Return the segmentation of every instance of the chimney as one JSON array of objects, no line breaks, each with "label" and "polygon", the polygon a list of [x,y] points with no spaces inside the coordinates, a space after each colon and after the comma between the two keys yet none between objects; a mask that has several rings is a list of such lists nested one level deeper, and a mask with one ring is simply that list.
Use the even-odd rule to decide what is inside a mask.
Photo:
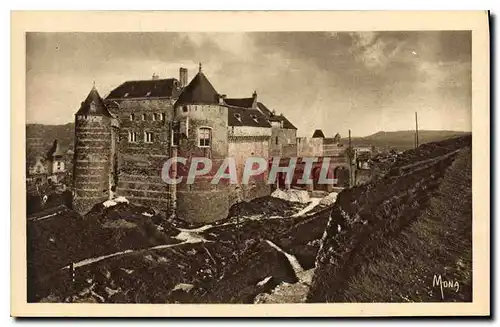
[{"label": "chimney", "polygon": [[252,95],[252,100],[253,100],[252,104],[252,108],[257,108],[257,93],[255,90]]},{"label": "chimney", "polygon": [[180,67],[179,72],[179,77],[180,85],[181,87],[185,87],[187,85],[188,77],[188,72],[187,68]]},{"label": "chimney", "polygon": [[226,94],[219,94],[219,103],[220,105],[224,105],[225,103]]},{"label": "chimney", "polygon": [[155,73],[153,73],[152,78],[152,80],[158,80],[159,79],[159,75],[158,75]]}]

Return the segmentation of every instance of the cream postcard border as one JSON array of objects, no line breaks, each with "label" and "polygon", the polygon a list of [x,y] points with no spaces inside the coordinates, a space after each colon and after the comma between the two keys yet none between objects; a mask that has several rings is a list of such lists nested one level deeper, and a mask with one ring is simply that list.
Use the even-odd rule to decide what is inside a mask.
[{"label": "cream postcard border", "polygon": [[[395,316],[486,315],[490,313],[490,135],[489,31],[488,13],[484,11],[379,11],[312,11],[236,12],[207,11],[203,12],[111,11],[89,12],[63,11],[44,11],[36,12],[20,11],[11,13],[11,189],[11,316],[112,316],[160,317],[169,316],[296,316]],[[25,191],[25,121],[26,53],[25,48],[26,32],[129,32],[134,31],[153,32],[178,32],[307,31],[374,31],[379,30],[472,30],[472,70],[473,190],[473,303],[413,303],[395,304],[377,303],[347,304],[253,304],[246,305],[195,304],[51,304],[26,302],[26,222]]]}]

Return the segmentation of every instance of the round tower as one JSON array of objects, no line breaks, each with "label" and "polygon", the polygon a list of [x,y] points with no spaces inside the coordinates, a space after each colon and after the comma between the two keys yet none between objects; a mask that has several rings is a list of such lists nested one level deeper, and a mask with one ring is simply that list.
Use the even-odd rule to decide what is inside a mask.
[{"label": "round tower", "polygon": [[176,215],[180,218],[195,222],[208,222],[226,218],[229,211],[231,191],[231,186],[226,183],[211,184],[213,176],[228,154],[228,114],[227,107],[222,104],[220,96],[203,73],[200,65],[200,69],[198,73],[184,89],[174,106],[174,120],[179,123],[179,143],[176,149],[176,155],[187,159],[188,166],[193,158],[209,158],[212,163],[212,171],[202,176],[197,176],[192,184],[187,183],[187,176],[183,173],[183,181],[175,187],[176,207]]},{"label": "round tower", "polygon": [[80,108],[75,115],[75,141],[73,173],[73,209],[80,214],[86,214],[92,207],[92,206],[107,199],[110,194],[110,174],[112,153],[112,116],[106,107],[103,100],[94,86],[87,97],[82,103]]}]

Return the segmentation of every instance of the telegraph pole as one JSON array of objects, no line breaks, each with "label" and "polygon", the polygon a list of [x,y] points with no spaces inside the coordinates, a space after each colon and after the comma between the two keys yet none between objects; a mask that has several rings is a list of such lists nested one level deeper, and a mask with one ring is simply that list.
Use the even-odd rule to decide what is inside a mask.
[{"label": "telegraph pole", "polygon": [[348,155],[349,165],[349,187],[352,187],[353,185],[353,177],[352,166],[353,152],[351,138],[351,130],[349,129],[348,139],[349,141],[349,151]]},{"label": "telegraph pole", "polygon": [[418,126],[418,116],[416,111],[415,113],[415,132],[416,130],[415,137],[415,148],[418,148],[419,144]]}]

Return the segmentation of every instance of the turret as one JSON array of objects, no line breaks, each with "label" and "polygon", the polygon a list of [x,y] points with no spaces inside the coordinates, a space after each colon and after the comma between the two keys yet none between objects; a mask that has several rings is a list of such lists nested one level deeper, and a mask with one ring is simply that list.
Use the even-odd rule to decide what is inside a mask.
[{"label": "turret", "polygon": [[[178,151],[178,156],[187,158],[206,157],[211,159],[214,172],[228,155],[228,109],[221,100],[221,96],[215,89],[204,74],[200,63],[198,73],[183,90],[174,106],[174,120],[180,123],[180,133]],[[177,187],[177,216],[190,221],[208,222],[220,219],[227,216],[229,208],[229,188],[219,185],[210,184],[211,178],[199,177],[191,186],[181,182]],[[208,208],[198,205],[201,203],[210,204]]]},{"label": "turret", "polygon": [[110,182],[112,151],[112,123],[113,117],[107,109],[103,100],[94,86],[85,100],[81,104],[80,108],[75,115],[75,142],[73,184],[73,209],[81,214],[88,212],[94,204],[104,201],[110,196]]}]

